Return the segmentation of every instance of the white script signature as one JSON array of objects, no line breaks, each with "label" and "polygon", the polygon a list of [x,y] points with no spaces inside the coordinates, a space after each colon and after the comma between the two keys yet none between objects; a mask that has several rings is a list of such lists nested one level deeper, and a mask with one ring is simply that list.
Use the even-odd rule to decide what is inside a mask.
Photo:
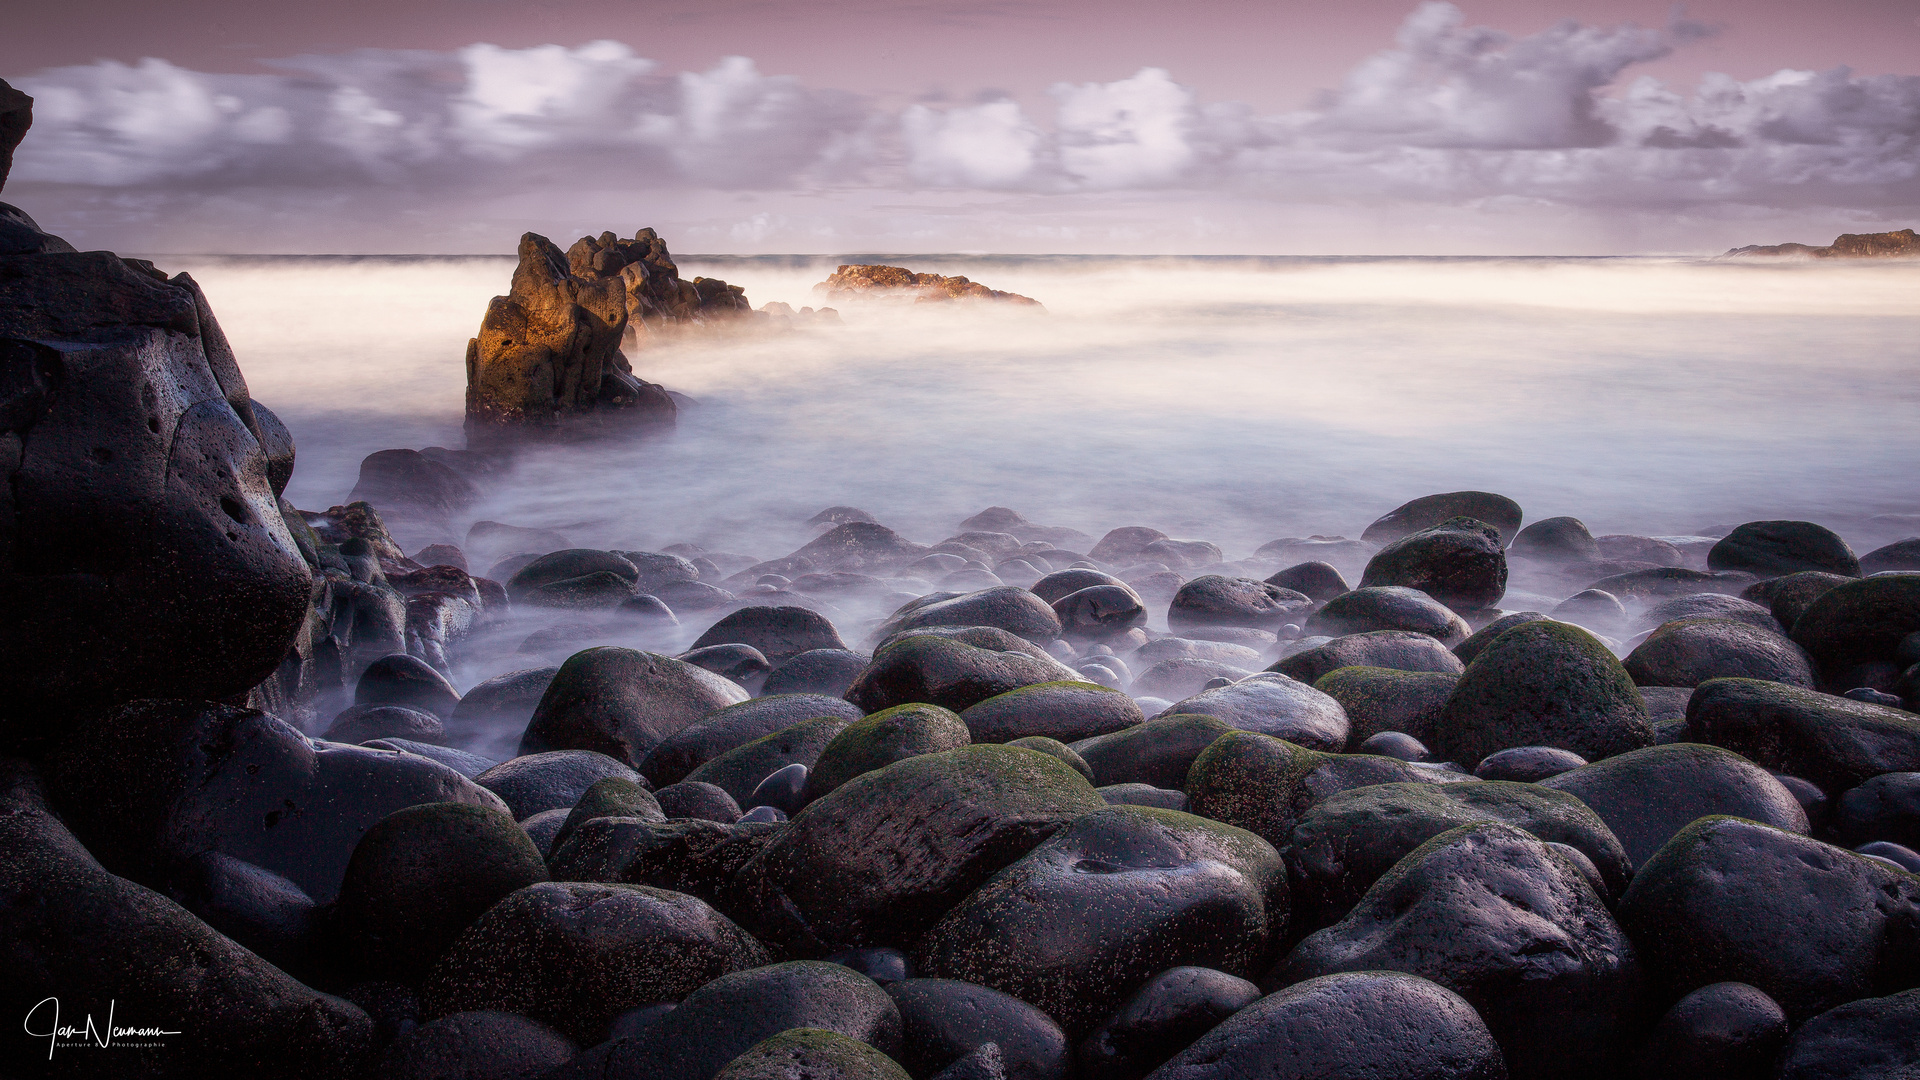
[{"label": "white script signature", "polygon": [[[48,997],[36,1004],[26,1016],[23,1026],[29,1036],[47,1038],[49,1042],[49,1061],[62,1040],[72,1041],[78,1039],[102,1048],[109,1048],[116,1038],[151,1038],[181,1034],[181,1032],[156,1028],[131,1028],[114,1026],[113,1021],[116,1002],[110,999],[104,1034],[96,1026],[92,1014],[88,1013],[83,1026],[62,1025],[60,1021],[60,1003],[57,997]],[[46,1030],[34,1031],[34,1017],[51,1004],[51,1024]]]}]

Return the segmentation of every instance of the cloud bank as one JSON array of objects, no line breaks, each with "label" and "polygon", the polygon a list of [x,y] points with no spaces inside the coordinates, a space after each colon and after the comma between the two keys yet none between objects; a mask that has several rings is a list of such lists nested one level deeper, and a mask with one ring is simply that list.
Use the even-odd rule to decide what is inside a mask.
[{"label": "cloud bank", "polygon": [[1393,46],[1368,58],[1306,108],[1268,116],[1236,102],[1202,102],[1170,72],[1151,67],[1116,82],[1055,85],[1049,110],[1003,98],[892,109],[852,93],[805,86],[734,56],[707,71],[670,74],[617,41],[511,50],[482,43],[447,52],[369,50],[275,61],[273,75],[195,73],[160,59],[49,69],[16,81],[37,98],[35,127],[14,170],[18,182],[94,192],[363,191],[419,200],[460,193],[536,191],[562,184],[638,190],[801,194],[848,191],[1075,195],[1180,193],[1293,203],[1456,205],[1517,200],[1573,207],[1684,211],[1696,207],[1829,208],[1895,213],[1920,206],[1920,77],[1784,70],[1749,82],[1713,75],[1687,93],[1630,72],[1708,32],[1682,20],[1660,29],[1562,24],[1526,38],[1468,25],[1451,3],[1425,2],[1406,19]]}]

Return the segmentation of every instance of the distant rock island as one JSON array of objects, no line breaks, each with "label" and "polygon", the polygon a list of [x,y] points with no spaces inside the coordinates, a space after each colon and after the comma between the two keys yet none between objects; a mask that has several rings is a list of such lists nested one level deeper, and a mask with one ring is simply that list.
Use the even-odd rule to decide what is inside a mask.
[{"label": "distant rock island", "polygon": [[1724,256],[1775,256],[1821,258],[1887,258],[1920,257],[1920,238],[1912,228],[1897,231],[1866,234],[1841,234],[1830,246],[1818,247],[1794,243],[1767,246],[1751,245],[1728,250]]},{"label": "distant rock island", "polygon": [[991,289],[963,276],[945,276],[928,273],[916,273],[906,268],[883,265],[843,265],[825,281],[815,286],[815,291],[825,293],[828,300],[837,301],[876,296],[912,296],[918,303],[945,302],[957,300],[990,300],[1039,307],[1039,302],[1026,296]]}]

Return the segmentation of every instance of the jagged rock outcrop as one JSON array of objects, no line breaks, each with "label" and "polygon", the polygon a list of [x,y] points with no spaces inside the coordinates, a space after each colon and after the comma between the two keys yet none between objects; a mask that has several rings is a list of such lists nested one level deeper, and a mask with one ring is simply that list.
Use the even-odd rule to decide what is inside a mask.
[{"label": "jagged rock outcrop", "polygon": [[621,343],[643,348],[649,338],[672,328],[743,316],[752,312],[741,288],[710,278],[681,279],[664,242],[649,228],[624,241],[610,232],[582,238],[566,251],[534,232],[523,235],[509,294],[494,298],[467,353],[467,428],[470,440],[486,441],[487,436],[560,430],[613,431],[672,423],[678,409],[663,387],[636,379]]},{"label": "jagged rock outcrop", "polygon": [[1920,235],[1910,228],[1903,230],[1865,234],[1842,234],[1828,247],[1816,247],[1795,243],[1765,246],[1749,245],[1729,250],[1724,256],[1793,256],[1811,258],[1885,258],[1920,257]]},{"label": "jagged rock outcrop", "polygon": [[961,276],[945,276],[929,273],[916,273],[905,268],[883,265],[852,265],[842,264],[826,281],[815,286],[815,291],[824,292],[828,300],[837,301],[876,296],[912,296],[917,303],[944,302],[956,300],[992,300],[1039,307],[1039,301],[1013,293],[995,290]]},{"label": "jagged rock outcrop", "polygon": [[33,101],[31,97],[0,80],[0,189],[3,189],[11,168],[13,153],[31,125],[31,108]]}]

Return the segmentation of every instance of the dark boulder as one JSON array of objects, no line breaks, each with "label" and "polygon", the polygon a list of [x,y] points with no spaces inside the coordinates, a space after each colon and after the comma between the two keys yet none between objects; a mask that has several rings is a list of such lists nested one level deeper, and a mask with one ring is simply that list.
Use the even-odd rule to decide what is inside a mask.
[{"label": "dark boulder", "polygon": [[1110,641],[1148,623],[1148,612],[1143,601],[1131,587],[1123,584],[1101,584],[1078,590],[1050,603],[1062,626],[1061,636],[1078,641]]},{"label": "dark boulder", "polygon": [[1121,579],[1105,572],[1085,567],[1070,567],[1047,574],[1036,581],[1029,589],[1051,605],[1074,593],[1088,588],[1104,586],[1114,586],[1131,590]]},{"label": "dark boulder", "polygon": [[1742,591],[1741,597],[1767,609],[1782,627],[1790,631],[1798,617],[1821,595],[1833,588],[1857,580],[1851,576],[1815,571],[1804,571],[1756,582]]},{"label": "dark boulder", "polygon": [[431,743],[443,742],[446,734],[442,718],[432,713],[397,705],[372,704],[354,706],[335,716],[321,737],[326,741],[346,743],[363,743],[378,739],[395,738]]},{"label": "dark boulder", "polygon": [[1029,736],[1009,741],[1006,745],[1023,748],[1046,754],[1063,762],[1087,779],[1090,783],[1094,783],[1093,770],[1076,751],[1058,740],[1042,736]]},{"label": "dark boulder", "polygon": [[1780,1055],[1775,1076],[1782,1080],[1905,1080],[1920,1072],[1920,990],[1909,990],[1898,994],[1851,1002],[1810,1019],[1791,1035]]},{"label": "dark boulder", "polygon": [[1805,571],[1819,571],[1857,577],[1861,572],[1860,561],[1844,541],[1830,530],[1811,522],[1797,521],[1756,521],[1740,525],[1717,542],[1708,553],[1708,568],[1717,571],[1746,571],[1761,577],[1773,577]]},{"label": "dark boulder", "polygon": [[553,852],[549,860],[555,879],[643,885],[694,896],[730,914],[738,910],[732,878],[744,864],[761,851],[784,826],[765,822],[739,821],[731,824],[688,818],[662,822],[635,817],[602,817],[583,822]]},{"label": "dark boulder", "polygon": [[1315,750],[1340,751],[1347,745],[1349,730],[1348,719],[1336,700],[1304,683],[1273,672],[1261,672],[1229,685],[1203,691],[1177,702],[1164,711],[1167,715],[1184,714],[1214,716],[1238,730],[1260,733],[1287,740]]},{"label": "dark boulder", "polygon": [[1502,1050],[1472,1005],[1446,987],[1419,977],[1387,971],[1336,974],[1314,979],[1272,993],[1232,1015],[1150,1075],[1150,1080],[1394,1080],[1507,1080]]},{"label": "dark boulder", "polygon": [[1436,672],[1458,674],[1464,670],[1464,664],[1439,640],[1428,634],[1402,630],[1384,630],[1345,635],[1321,645],[1292,654],[1267,668],[1310,685],[1337,668],[1359,666],[1414,672]]},{"label": "dark boulder", "polygon": [[1788,1035],[1788,1020],[1778,1004],[1757,988],[1736,982],[1721,982],[1695,989],[1673,1005],[1654,1027],[1638,1054],[1635,1074],[1655,1080],[1764,1080],[1774,1076],[1774,1064]]},{"label": "dark boulder", "polygon": [[847,521],[836,526],[786,557],[788,560],[805,559],[816,571],[876,573],[901,568],[926,554],[929,549],[906,540],[890,529],[873,522]]},{"label": "dark boulder", "polygon": [[1363,533],[1361,539],[1370,543],[1383,545],[1457,517],[1465,517],[1490,524],[1499,531],[1502,547],[1512,541],[1519,531],[1523,513],[1519,505],[1507,497],[1485,492],[1464,491],[1420,497],[1404,504],[1373,522]]},{"label": "dark boulder", "polygon": [[428,758],[452,769],[471,780],[498,763],[494,760],[449,747],[390,737],[378,739],[365,740],[361,745],[374,749],[409,753]]},{"label": "dark boulder", "polygon": [[1591,562],[1602,558],[1600,546],[1583,521],[1573,517],[1563,516],[1537,521],[1520,530],[1512,539],[1510,549],[1511,555],[1548,562]]},{"label": "dark boulder", "polygon": [[[990,1046],[1004,1080],[1065,1080],[1072,1075],[1071,1047],[1062,1031],[1043,1011],[1008,994],[977,985],[948,979],[914,978],[887,984],[886,990],[901,1011],[903,1037],[899,1060],[916,1080],[928,1080]],[[963,1073],[948,1080],[992,1080],[978,1073]]]},{"label": "dark boulder", "polygon": [[460,697],[447,679],[422,660],[404,653],[394,653],[376,660],[361,674],[355,689],[355,705],[387,704],[422,710],[443,717],[451,717]]},{"label": "dark boulder", "polygon": [[1145,983],[1078,1045],[1077,1060],[1084,1080],[1140,1080],[1166,1060],[1235,1013],[1255,1002],[1261,995],[1256,984],[1224,972],[1203,967],[1183,966],[1164,970]]},{"label": "dark boulder", "polygon": [[1414,589],[1459,612],[1493,607],[1506,592],[1508,571],[1502,534],[1496,527],[1469,517],[1455,517],[1388,543],[1368,563],[1360,583],[1360,588],[1401,587]]},{"label": "dark boulder", "polygon": [[575,548],[550,552],[539,556],[516,570],[505,582],[510,598],[518,603],[535,589],[565,581],[583,578],[600,573],[610,574],[626,582],[629,595],[633,591],[631,587],[639,578],[639,569],[622,555],[609,551]]},{"label": "dark boulder", "polygon": [[715,1080],[909,1080],[908,1074],[888,1055],[856,1039],[817,1027],[802,1027],[785,1030],[758,1043],[714,1073]]},{"label": "dark boulder", "polygon": [[482,1010],[457,1013],[411,1028],[385,1050],[370,1071],[383,1080],[534,1080],[575,1057],[578,1045],[546,1024],[508,1012]]},{"label": "dark boulder", "polygon": [[683,781],[655,790],[654,796],[663,813],[668,819],[697,819],[729,824],[738,820],[741,814],[740,806],[724,789],[709,783],[694,781]]},{"label": "dark boulder", "polygon": [[1594,760],[1654,743],[1654,734],[1646,718],[1645,704],[1628,673],[1610,651],[1588,632],[1570,624],[1544,620],[1525,623],[1507,630],[1481,651],[1467,667],[1437,722],[1433,746],[1449,758],[1471,768],[1487,755],[1513,746],[1554,745]]},{"label": "dark boulder", "polygon": [[[762,784],[779,771],[798,765],[810,771],[824,750],[854,722],[842,716],[823,716],[799,722],[728,751],[703,764],[688,774],[686,780],[713,784],[723,789],[744,809],[751,810],[755,805],[754,796]],[[806,776],[800,775],[798,788],[790,793],[796,802],[791,808],[797,811]],[[782,800],[766,804],[789,809]]]},{"label": "dark boulder", "polygon": [[1470,663],[1483,649],[1507,630],[1524,623],[1547,620],[1547,616],[1538,612],[1524,611],[1507,614],[1481,627],[1464,640],[1453,646],[1454,655],[1464,664]]},{"label": "dark boulder", "polygon": [[1088,551],[1088,557],[1097,562],[1118,566],[1126,566],[1141,561],[1141,553],[1149,544],[1170,538],[1159,530],[1143,526],[1125,526],[1110,530]]},{"label": "dark boulder", "polygon": [[1303,594],[1316,602],[1325,602],[1352,590],[1338,569],[1328,563],[1320,561],[1308,561],[1286,568],[1265,579],[1268,584]]},{"label": "dark boulder", "polygon": [[370,829],[353,851],[333,912],[333,939],[360,978],[417,983],[466,927],[508,894],[547,879],[547,868],[539,850],[512,818],[498,810],[451,803],[410,807],[392,814]]},{"label": "dark boulder", "polygon": [[825,617],[804,607],[755,606],[740,609],[716,622],[689,647],[695,651],[707,646],[733,643],[751,646],[777,665],[803,653],[820,649],[845,650],[846,645],[831,622]]},{"label": "dark boulder", "polygon": [[934,705],[906,704],[867,716],[844,727],[828,742],[809,770],[803,801],[812,802],[852,779],[910,757],[956,749],[972,743],[967,724],[955,713]]},{"label": "dark boulder", "polygon": [[1304,626],[1306,633],[1334,637],[1380,630],[1403,630],[1429,634],[1451,648],[1469,638],[1471,630],[1463,619],[1437,600],[1415,589],[1389,586],[1359,588],[1331,600],[1310,616]]},{"label": "dark boulder", "polygon": [[1235,729],[1225,721],[1211,716],[1175,714],[1165,714],[1135,726],[1072,744],[1075,751],[1092,770],[1094,785],[1145,784],[1164,789],[1184,789],[1192,761],[1218,737]]},{"label": "dark boulder", "polygon": [[1060,637],[1062,628],[1060,618],[1048,603],[1027,589],[1011,586],[1002,586],[965,593],[932,593],[910,602],[893,613],[874,633],[874,641],[881,641],[907,631],[932,627],[994,627],[1041,645]]},{"label": "dark boulder", "polygon": [[1815,684],[1813,668],[1803,649],[1782,634],[1728,618],[1689,618],[1663,624],[1625,658],[1622,664],[1638,686],[1694,687],[1711,678],[1730,677],[1758,679],[1811,689]]},{"label": "dark boulder", "polygon": [[1920,570],[1920,537],[1909,537],[1874,550],[1859,558],[1861,574],[1869,575],[1890,571],[1909,571]]},{"label": "dark boulder", "polygon": [[730,643],[703,647],[681,654],[678,659],[693,666],[709,671],[739,685],[752,694],[760,688],[771,671],[772,664],[765,655],[747,644]]},{"label": "dark boulder", "polygon": [[1770,774],[1733,752],[1689,742],[1642,748],[1564,772],[1538,782],[1541,787],[1571,794],[1599,815],[1624,847],[1631,864],[1637,869],[1680,831],[1699,818],[1714,815],[1732,815],[1795,833],[1808,832],[1807,816],[1793,794]]},{"label": "dark boulder", "polygon": [[[560,826],[541,848],[543,852],[556,852],[576,828],[588,821],[603,817],[625,817],[657,822],[666,820],[668,813],[643,781],[616,775],[595,780],[564,815]],[[558,809],[544,813],[559,813]]]},{"label": "dark boulder", "polygon": [[1120,691],[1086,682],[1051,682],[1028,685],[978,702],[959,713],[974,742],[1008,742],[1031,736],[1042,736],[1068,743],[1114,732],[1143,722],[1145,718],[1135,700]]},{"label": "dark boulder", "polygon": [[1890,772],[1873,778],[1839,795],[1833,810],[1831,828],[1838,842],[1853,847],[1875,841],[1891,842],[1912,849],[1920,849],[1920,772]]},{"label": "dark boulder", "polygon": [[1675,620],[1708,618],[1736,620],[1777,634],[1785,632],[1785,624],[1772,615],[1770,609],[1750,600],[1717,593],[1699,593],[1669,599],[1642,612],[1635,625],[1653,629]]},{"label": "dark boulder", "polygon": [[[1253,674],[1252,669],[1192,656],[1173,656],[1146,667],[1133,679],[1128,688],[1130,694],[1140,698],[1154,698],[1162,700],[1181,700],[1204,690],[1243,680]],[[1257,656],[1252,663],[1258,664]]]},{"label": "dark boulder", "polygon": [[870,659],[848,650],[822,649],[802,653],[778,665],[768,675],[762,687],[763,695],[808,694],[843,697]]},{"label": "dark boulder", "polygon": [[457,938],[421,986],[421,1013],[430,1019],[483,1008],[513,1012],[547,1023],[579,1042],[596,1042],[613,1016],[635,1006],[680,999],[725,973],[757,966],[769,959],[763,945],[695,897],[641,886],[575,882],[549,882],[520,889],[491,908]]},{"label": "dark boulder", "polygon": [[1473,1004],[1502,1048],[1509,1073],[1518,1080],[1536,1077],[1608,1077],[1614,1075],[1643,1007],[1643,979],[1633,946],[1583,872],[1544,842],[1514,826],[1482,822],[1441,833],[1405,857],[1371,887],[1344,921],[1307,937],[1269,978],[1281,986],[1342,971],[1402,971],[1435,981]]},{"label": "dark boulder", "polygon": [[1459,676],[1442,671],[1397,670],[1386,667],[1349,666],[1332,669],[1313,683],[1315,689],[1339,702],[1350,723],[1346,750],[1362,753],[1361,744],[1382,733],[1399,732],[1425,743],[1431,742],[1442,709],[1457,684]]},{"label": "dark boulder", "polygon": [[1663,566],[1625,571],[1591,582],[1588,587],[1610,593],[1616,597],[1643,600],[1674,597],[1703,593],[1723,593],[1737,595],[1755,581],[1755,575],[1742,571],[1703,571],[1677,566]]},{"label": "dark boulder", "polygon": [[1312,608],[1312,600],[1300,593],[1250,578],[1232,578],[1220,575],[1205,575],[1190,580],[1181,585],[1172,598],[1168,612],[1168,625],[1175,631],[1198,626],[1242,626],[1276,631],[1283,624],[1299,622]]},{"label": "dark boulder", "polygon": [[760,919],[755,928],[791,951],[821,955],[846,946],[909,944],[986,878],[1025,854],[1074,817],[1106,805],[1078,773],[1047,755],[1019,748],[979,745],[910,758],[855,778],[808,806],[739,875]]},{"label": "dark boulder", "polygon": [[1181,964],[1211,967],[1242,976],[1257,975],[1270,939],[1284,931],[1287,915],[1286,869],[1276,849],[1251,833],[1182,813],[1137,806],[1118,806],[1080,818],[983,884],[926,932],[913,953],[915,969],[931,977],[953,978],[1001,990],[1043,1008],[1071,1037],[1085,1034],[1158,971]]},{"label": "dark boulder", "polygon": [[[1903,639],[1920,630],[1920,574],[1894,574],[1853,581],[1824,592],[1815,599],[1792,625],[1791,635],[1812,657],[1827,683],[1845,682],[1847,673],[1862,665],[1893,663]],[[1840,691],[1854,688],[1851,684],[1830,687]]]},{"label": "dark boulder", "polygon": [[491,677],[471,687],[456,706],[451,721],[461,728],[491,727],[497,725],[524,729],[558,671],[559,667],[540,667],[515,670]]},{"label": "dark boulder", "polygon": [[1535,783],[1588,764],[1586,759],[1570,751],[1554,747],[1540,746],[1525,746],[1499,751],[1484,757],[1474,771],[1477,778],[1484,780],[1500,780],[1527,783]]},{"label": "dark boulder", "polygon": [[772,694],[726,706],[671,734],[655,746],[638,768],[657,788],[681,781],[697,768],[731,750],[804,721],[824,717],[836,717],[850,722],[861,718],[862,710],[843,699],[814,693]]},{"label": "dark boulder", "polygon": [[663,739],[724,707],[749,699],[748,693],[737,684],[705,670],[669,657],[616,647],[597,647],[574,654],[561,666],[535,710],[521,741],[521,754],[564,749],[594,750],[631,766],[639,764]]},{"label": "dark boulder", "polygon": [[1730,749],[1767,769],[1807,779],[1834,796],[1883,773],[1920,771],[1920,716],[1904,711],[1761,680],[1728,678],[1709,680],[1695,689],[1687,707],[1689,740]]},{"label": "dark boulder", "polygon": [[1687,826],[1641,867],[1619,905],[1619,915],[1651,971],[1673,995],[1716,982],[1735,981],[1755,986],[1773,998],[1795,1023],[1846,1002],[1920,982],[1909,952],[1920,903],[1920,881],[1897,869],[1819,841],[1736,818],[1711,816]]},{"label": "dark boulder", "polygon": [[619,761],[592,751],[571,750],[522,755],[493,767],[475,778],[475,782],[499,797],[518,821],[548,810],[570,808],[575,805],[595,783],[611,777],[639,783],[640,775]]},{"label": "dark boulder", "polygon": [[362,461],[357,482],[347,501],[365,501],[381,509],[384,517],[420,518],[443,525],[477,501],[480,493],[467,478],[451,467],[411,449],[387,449],[370,454]]},{"label": "dark boulder", "polygon": [[1627,610],[1616,596],[1598,589],[1587,589],[1570,597],[1554,607],[1549,614],[1551,618],[1574,623],[1585,627],[1615,632],[1627,621]]},{"label": "dark boulder", "polygon": [[868,714],[900,704],[919,702],[938,705],[958,712],[988,698],[1036,683],[1075,681],[1076,672],[1006,630],[990,627],[966,627],[951,633],[924,631],[901,634],[880,645],[845,697]]}]

